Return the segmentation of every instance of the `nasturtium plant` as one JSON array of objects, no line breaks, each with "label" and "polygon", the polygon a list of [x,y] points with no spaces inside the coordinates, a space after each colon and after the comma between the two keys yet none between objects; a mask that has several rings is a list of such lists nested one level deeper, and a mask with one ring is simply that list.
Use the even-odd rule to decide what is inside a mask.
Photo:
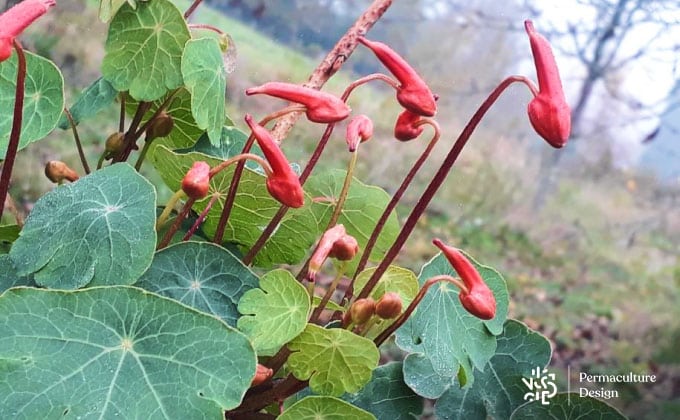
[{"label": "nasturtium plant", "polygon": [[[547,338],[508,317],[509,293],[501,274],[438,239],[432,242],[443,251],[414,274],[398,256],[424,215],[486,111],[510,84],[523,83],[532,94],[527,115],[534,130],[551,146],[562,147],[569,136],[570,121],[556,63],[547,40],[525,21],[539,78],[538,85],[525,76],[510,76],[500,82],[458,137],[411,210],[402,205],[402,197],[430,155],[431,147],[445,133],[436,121],[437,97],[415,68],[388,45],[370,39],[369,31],[392,2],[376,0],[347,32],[306,85],[275,80],[245,89],[245,96],[227,104],[228,75],[239,63],[235,53],[239,39],[211,23],[195,22],[198,0],[183,12],[171,0],[100,0],[99,17],[109,25],[100,75],[64,109],[64,79],[51,61],[26,51],[18,40],[23,30],[55,6],[53,0],[25,0],[0,15],[0,185],[0,321],[0,418],[240,419],[244,418],[397,420],[418,418],[424,411],[424,398],[436,399],[433,410],[439,418],[577,418],[593,411],[604,418],[621,418],[616,410],[591,398],[566,407],[560,394],[546,407],[522,401],[522,384],[532,368],[547,366],[551,354]],[[45,164],[45,175],[56,186],[34,202],[30,212],[20,210],[10,192],[18,150],[46,137],[57,126],[72,133],[81,164],[75,169],[56,159]],[[355,170],[360,159],[376,160],[358,145],[376,136],[408,141],[430,135],[429,145],[400,182],[382,188],[364,183]],[[403,107],[389,136],[371,121],[391,116],[357,114],[347,105],[356,87],[378,80],[395,90],[394,106]],[[360,76],[338,95],[320,89],[357,48],[367,48],[389,72]],[[310,156],[292,163],[286,154],[298,144],[285,138],[293,124],[322,124],[326,128]],[[77,130],[92,123],[96,131],[105,123],[117,129],[83,145]],[[327,144],[346,141],[349,151],[330,157],[347,168],[327,167]],[[394,361],[394,347],[380,347],[394,337],[404,361]],[[273,105],[255,105],[245,97],[257,94]],[[108,110],[121,110],[115,121],[102,121]],[[402,221],[395,212],[399,205],[410,213]],[[334,132],[336,126],[347,127],[343,140]],[[95,166],[87,162],[93,153],[100,155]],[[388,139],[390,149],[401,143]]]}]

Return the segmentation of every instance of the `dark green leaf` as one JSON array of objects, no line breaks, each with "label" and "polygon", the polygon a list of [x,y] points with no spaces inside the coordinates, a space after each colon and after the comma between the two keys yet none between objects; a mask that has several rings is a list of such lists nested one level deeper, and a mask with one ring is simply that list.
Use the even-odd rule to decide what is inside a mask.
[{"label": "dark green leaf", "polygon": [[[82,91],[71,108],[69,110],[76,125],[83,121],[92,117],[113,104],[118,93],[109,82],[102,78],[100,78]],[[71,126],[65,114],[60,118],[58,126],[62,129],[67,129]]]},{"label": "dark green leaf", "polygon": [[369,413],[348,403],[337,398],[324,396],[309,396],[291,405],[277,420],[345,420],[349,419],[356,420],[369,420],[376,418]]}]

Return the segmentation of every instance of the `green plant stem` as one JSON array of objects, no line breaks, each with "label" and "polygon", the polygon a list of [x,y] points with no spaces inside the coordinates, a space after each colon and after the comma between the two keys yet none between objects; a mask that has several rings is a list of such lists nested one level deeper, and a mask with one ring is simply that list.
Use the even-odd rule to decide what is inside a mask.
[{"label": "green plant stem", "polygon": [[190,229],[185,235],[181,241],[188,241],[193,235],[197,230],[203,222],[207,216],[207,215],[214,204],[216,200],[220,195],[219,193],[214,193],[211,198],[206,207],[201,213],[195,222]]},{"label": "green plant stem", "polygon": [[138,171],[140,170],[143,162],[150,147],[150,146],[154,139],[149,140],[147,136],[144,145],[137,160],[135,165],[135,169]]},{"label": "green plant stem", "polygon": [[179,230],[181,224],[188,214],[196,200],[190,197],[185,203],[180,212],[169,229],[164,236],[157,247],[157,251],[158,250],[165,248],[170,242],[175,233]]},{"label": "green plant stem", "polygon": [[527,79],[522,76],[510,76],[502,81],[490,94],[479,107],[458,137],[445,159],[408,217],[398,236],[373,274],[356,298],[366,298],[398,254],[441,185],[445,180],[467,142],[485,114],[507,87],[516,82],[527,83]]},{"label": "green plant stem", "polygon": [[336,289],[346,270],[347,262],[343,261],[341,265],[337,271],[336,275],[330,285],[319,304],[314,310],[309,320],[310,323],[316,323]]},{"label": "green plant stem", "polygon": [[101,169],[101,168],[106,157],[107,153],[106,151],[103,151],[98,160],[96,168],[97,170]]},{"label": "green plant stem", "polygon": [[68,120],[73,133],[74,138],[80,159],[85,172],[87,175],[91,172],[84,153],[79,135],[77,129],[75,122],[70,112],[67,108],[64,108],[64,112]]},{"label": "green plant stem", "polygon": [[9,139],[6,153],[0,177],[0,219],[4,211],[5,203],[9,190],[10,179],[19,145],[23,114],[23,108],[25,87],[26,67],[26,62],[23,50],[19,42],[14,40],[14,48],[17,54],[17,59],[18,63],[17,70],[17,78],[12,126]]},{"label": "green plant stem", "polygon": [[[362,252],[362,256],[355,271],[349,286],[345,293],[343,300],[347,300],[351,298],[353,291],[353,283],[366,266],[371,253],[387,221],[401,199],[406,190],[410,185],[415,176],[429,156],[440,137],[440,127],[436,121],[428,118],[423,118],[417,125],[430,124],[434,130],[434,134],[425,149],[406,175],[399,187],[384,210]],[[373,290],[368,290],[369,294]]]},{"label": "green plant stem", "polygon": [[439,275],[427,280],[421,288],[416,296],[403,313],[386,329],[376,337],[374,341],[378,347],[392,335],[412,314],[415,309],[422,300],[431,286],[439,282],[447,282],[453,284],[463,290],[467,290],[464,284],[459,280],[451,276],[445,275]]},{"label": "green plant stem", "polygon": [[156,224],[156,231],[160,230],[166,222],[170,214],[174,208],[177,202],[185,196],[184,192],[181,188],[175,192],[170,198],[166,204],[163,211],[159,217]]}]

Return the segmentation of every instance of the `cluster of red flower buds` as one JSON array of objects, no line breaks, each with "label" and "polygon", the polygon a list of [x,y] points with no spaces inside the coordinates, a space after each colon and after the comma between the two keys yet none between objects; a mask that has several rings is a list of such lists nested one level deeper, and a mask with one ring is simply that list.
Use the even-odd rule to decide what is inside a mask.
[{"label": "cluster of red flower buds", "polygon": [[317,273],[327,258],[334,258],[343,261],[349,261],[355,256],[359,248],[356,239],[352,236],[347,234],[344,225],[338,224],[326,231],[322,236],[317,246],[310,259],[307,276],[310,280],[314,281]]}]

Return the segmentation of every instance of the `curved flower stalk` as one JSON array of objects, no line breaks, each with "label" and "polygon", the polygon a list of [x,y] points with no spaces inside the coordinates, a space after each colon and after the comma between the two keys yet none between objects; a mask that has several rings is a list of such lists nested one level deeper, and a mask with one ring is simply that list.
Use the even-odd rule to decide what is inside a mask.
[{"label": "curved flower stalk", "polygon": [[537,74],[539,88],[538,93],[530,102],[528,106],[528,115],[531,123],[536,132],[555,148],[560,148],[564,146],[569,138],[571,127],[571,110],[565,99],[558,68],[550,45],[546,38],[541,35],[534,28],[531,20],[525,20],[524,25],[529,38]]},{"label": "curved flower stalk", "polygon": [[349,116],[351,109],[339,98],[331,94],[314,89],[298,85],[281,82],[269,82],[260,86],[247,89],[245,95],[265,94],[300,104],[305,106],[305,112],[308,119],[313,122],[322,123],[333,123],[343,120]]},{"label": "curved flower stalk", "polygon": [[11,8],[0,15],[0,62],[7,60],[11,56],[14,39],[18,36],[31,24],[56,4],[56,0],[24,0]]},{"label": "curved flower stalk", "polygon": [[380,42],[370,41],[363,37],[359,37],[358,41],[371,50],[400,83],[397,93],[397,100],[402,106],[410,111],[419,115],[431,117],[435,115],[437,109],[435,97],[425,82],[411,66],[398,54],[385,44]]}]

